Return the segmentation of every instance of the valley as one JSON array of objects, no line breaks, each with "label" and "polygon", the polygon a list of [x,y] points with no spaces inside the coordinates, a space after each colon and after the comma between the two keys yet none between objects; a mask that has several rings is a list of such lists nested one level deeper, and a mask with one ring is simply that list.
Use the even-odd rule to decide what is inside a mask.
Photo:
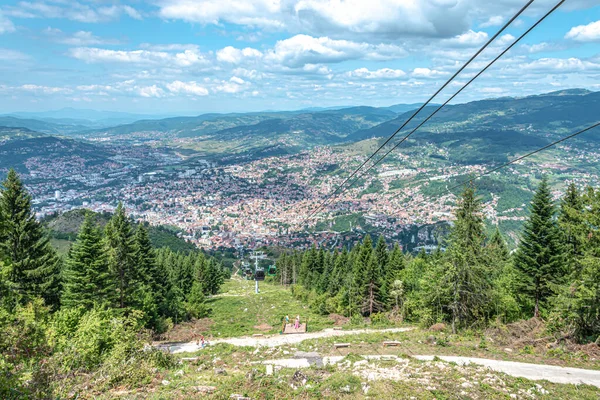
[{"label": "valley", "polygon": [[[33,195],[39,217],[80,207],[112,212],[120,199],[135,218],[156,225],[176,225],[183,238],[205,249],[268,246],[289,246],[302,249],[314,243],[341,248],[368,233],[400,241],[406,250],[437,244],[441,237],[428,228],[450,220],[456,194],[445,190],[484,171],[550,142],[588,122],[592,115],[577,110],[599,107],[600,94],[578,89],[522,98],[487,100],[450,106],[352,186],[311,220],[306,220],[318,203],[336,189],[412,112],[401,106],[388,108],[354,107],[329,110],[238,114],[217,114],[139,121],[114,127],[76,131],[41,121],[5,117],[2,121],[38,128],[39,132],[24,128],[4,127],[5,139],[0,145],[1,165],[17,167]],[[582,187],[598,184],[600,147],[597,133],[590,133],[476,181],[490,231],[496,224],[507,234],[510,246],[514,246],[531,197],[541,175],[548,175],[556,194],[571,181]],[[422,117],[417,117],[397,138],[416,125]]]}]

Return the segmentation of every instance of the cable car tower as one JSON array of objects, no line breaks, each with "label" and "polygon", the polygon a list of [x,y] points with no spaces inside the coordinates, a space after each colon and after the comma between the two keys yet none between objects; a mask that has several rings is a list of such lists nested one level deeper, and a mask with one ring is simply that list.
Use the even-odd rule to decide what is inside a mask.
[{"label": "cable car tower", "polygon": [[258,281],[262,281],[266,278],[265,277],[264,269],[259,267],[259,259],[263,259],[267,257],[266,256],[263,252],[258,252],[254,251],[250,258],[254,258],[255,260],[255,293],[258,294],[259,292],[259,288]]}]

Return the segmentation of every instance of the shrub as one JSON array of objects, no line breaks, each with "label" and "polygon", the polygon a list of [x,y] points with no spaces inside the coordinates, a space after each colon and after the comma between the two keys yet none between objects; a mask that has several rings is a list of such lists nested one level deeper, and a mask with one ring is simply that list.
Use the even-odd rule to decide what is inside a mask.
[{"label": "shrub", "polygon": [[375,313],[370,316],[371,322],[374,325],[381,325],[388,324],[391,322],[390,321],[387,314],[385,313]]}]

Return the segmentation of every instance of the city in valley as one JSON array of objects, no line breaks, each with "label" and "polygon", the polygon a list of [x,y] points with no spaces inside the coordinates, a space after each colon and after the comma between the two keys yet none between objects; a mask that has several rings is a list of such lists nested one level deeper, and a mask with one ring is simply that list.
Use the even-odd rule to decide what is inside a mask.
[{"label": "city in valley", "polygon": [[[256,133],[257,125],[239,126],[236,138],[239,147],[250,151],[232,150],[222,137],[227,131],[202,137],[187,137],[180,132],[148,131],[113,134],[114,128],[99,130],[91,135],[76,135],[53,144],[56,150],[39,154],[34,145],[19,159],[23,178],[32,194],[38,218],[83,207],[98,212],[112,212],[121,201],[130,215],[137,220],[176,228],[181,237],[204,249],[275,246],[303,249],[313,244],[339,248],[355,241],[367,232],[398,241],[408,250],[437,244],[444,230],[436,229],[453,219],[452,212],[459,189],[447,189],[529,149],[532,145],[520,143],[526,138],[546,144],[548,133],[536,127],[536,121],[489,131],[489,143],[481,143],[482,156],[450,151],[441,145],[447,134],[457,136],[490,123],[478,119],[459,125],[442,117],[436,120],[423,139],[413,139],[333,197],[329,197],[383,140],[376,137],[378,125],[355,137],[347,134],[327,143],[299,147],[298,131],[276,134],[276,155],[261,154],[260,135],[275,134],[269,131]],[[599,182],[595,161],[599,155],[596,144],[586,146],[560,145],[536,161],[517,163],[474,183],[482,197],[487,224],[506,226],[509,238],[514,237],[526,214],[526,204],[531,197],[536,176],[552,175],[556,197],[569,181],[582,187]],[[485,150],[510,133],[518,140],[501,149],[502,158],[486,159]],[[598,93],[576,92],[569,96],[585,104]],[[385,116],[396,124],[409,113]],[[490,108],[485,101],[464,106]],[[202,150],[209,144],[217,148],[210,153]],[[92,147],[68,147],[80,142]],[[565,92],[547,98],[565,98]],[[336,112],[344,116],[350,112],[343,109]],[[324,200],[331,200],[318,210]]]}]

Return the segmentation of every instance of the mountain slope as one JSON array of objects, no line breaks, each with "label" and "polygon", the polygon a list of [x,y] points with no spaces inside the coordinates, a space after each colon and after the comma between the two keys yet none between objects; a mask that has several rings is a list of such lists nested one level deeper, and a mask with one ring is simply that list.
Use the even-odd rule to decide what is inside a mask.
[{"label": "mountain slope", "polygon": [[[75,241],[80,228],[83,223],[86,213],[92,213],[95,223],[103,228],[113,215],[109,213],[97,213],[84,209],[76,209],[65,213],[46,217],[43,221],[53,239],[61,241],[67,241],[69,245]],[[174,251],[183,251],[185,252],[197,250],[196,246],[177,236],[177,231],[167,226],[156,226],[148,225],[149,236],[152,244],[155,248],[167,247]]]},{"label": "mountain slope", "polygon": [[[421,146],[427,143],[444,146],[449,152],[450,160],[467,163],[506,160],[506,155],[525,150],[532,150],[548,143],[550,139],[561,137],[580,128],[597,122],[600,118],[600,92],[578,91],[565,91],[521,98],[504,98],[478,101],[462,104],[447,106],[417,131],[403,147]],[[388,137],[404,123],[413,113],[409,112],[372,128],[356,132],[347,139],[352,141]],[[396,136],[395,143],[407,134],[436,108],[428,107]],[[600,132],[590,132],[584,139],[594,141],[600,138]]]}]

